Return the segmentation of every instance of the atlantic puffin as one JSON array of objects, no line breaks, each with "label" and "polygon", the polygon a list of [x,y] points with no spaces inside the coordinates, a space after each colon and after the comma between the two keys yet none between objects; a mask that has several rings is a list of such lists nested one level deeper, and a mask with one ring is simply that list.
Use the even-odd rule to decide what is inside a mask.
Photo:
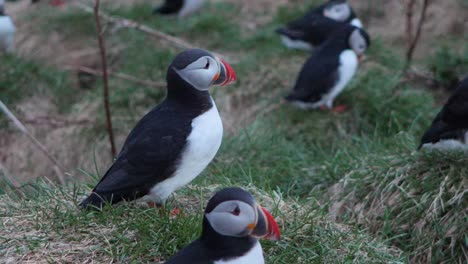
[{"label": "atlantic puffin", "polygon": [[237,80],[234,70],[228,63],[201,49],[190,49],[177,55],[167,70],[167,95],[164,101],[155,107],[141,119],[130,133],[116,159],[89,196],[80,204],[82,208],[101,209],[104,203],[115,203],[125,200],[132,200],[143,197],[150,206],[161,206],[171,193],[187,184],[200,174],[213,159],[221,144],[223,133],[223,125],[215,103],[209,93],[209,87],[213,85],[225,86]]},{"label": "atlantic puffin", "polygon": [[[355,74],[358,67],[358,61],[370,44],[370,36],[362,29],[348,24],[344,25],[333,34],[324,44],[314,51],[310,58],[304,64],[300,72],[293,90],[285,99],[298,107],[306,109],[321,108],[325,107],[331,109],[335,98],[345,87]],[[342,110],[336,109],[338,111],[343,111],[342,107],[339,108]]]},{"label": "atlantic puffin", "polygon": [[206,0],[165,0],[164,4],[160,5],[162,6],[157,7],[153,10],[153,14],[172,15],[176,15],[180,18],[184,17],[197,11],[202,7],[205,1]]},{"label": "atlantic puffin", "polygon": [[430,127],[423,136],[418,149],[423,148],[431,149],[432,148],[442,150],[446,150],[461,149],[468,150],[468,75],[458,84],[456,89],[442,109],[438,114]]},{"label": "atlantic puffin", "polygon": [[276,241],[280,239],[280,231],[276,222],[273,217],[268,211],[257,204],[253,196],[248,192],[240,188],[233,187],[224,189],[216,193],[209,201],[204,213],[202,233],[200,237],[184,248],[166,262],[166,264],[251,264],[263,264],[264,260],[262,248],[257,238],[263,238]]},{"label": "atlantic puffin", "polygon": [[276,31],[281,37],[282,42],[286,47],[294,49],[310,50],[320,45],[330,37],[335,30],[339,28],[344,24],[350,24],[360,28],[364,27],[358,18],[357,18],[353,9],[345,0],[332,0],[316,8],[312,9],[304,16],[287,24],[286,26],[278,28]]},{"label": "atlantic puffin", "polygon": [[0,52],[7,53],[12,53],[14,50],[14,38],[15,36],[16,28],[11,18],[5,12],[4,4],[4,0],[0,0]]}]

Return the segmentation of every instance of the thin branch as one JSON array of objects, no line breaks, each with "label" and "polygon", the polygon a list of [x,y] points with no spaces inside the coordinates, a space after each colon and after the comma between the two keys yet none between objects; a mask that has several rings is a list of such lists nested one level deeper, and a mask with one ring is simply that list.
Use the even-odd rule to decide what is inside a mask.
[{"label": "thin branch", "polygon": [[408,48],[406,56],[406,60],[405,71],[408,69],[411,64],[413,57],[414,51],[419,41],[422,29],[422,27],[426,19],[426,17],[427,9],[430,4],[430,0],[423,0],[423,4],[421,12],[419,22],[418,20],[417,30],[415,35],[409,47]]},{"label": "thin branch", "polygon": [[413,20],[414,8],[416,1],[417,0],[405,0],[406,8],[406,37],[407,47],[409,48],[412,42],[413,36]]},{"label": "thin branch", "polygon": [[[125,80],[143,85],[151,87],[159,88],[163,88],[167,86],[164,83],[160,82],[156,82],[149,80],[143,80],[124,73],[116,72],[109,70],[108,71],[108,75]],[[78,66],[68,65],[64,68],[71,70],[75,70],[87,73],[93,75],[101,77],[103,76],[103,73],[94,69],[84,66]]]},{"label": "thin branch", "polygon": [[114,139],[111,116],[109,100],[108,72],[107,69],[107,62],[105,46],[103,35],[104,33],[101,27],[100,18],[99,14],[100,0],[95,0],[94,12],[96,27],[98,41],[100,50],[102,69],[102,74],[104,85],[103,90],[104,88],[104,93],[103,97],[104,101],[104,105],[106,114],[107,128],[111,150],[112,160],[116,155],[116,149]]},{"label": "thin branch", "polygon": [[14,115],[0,99],[0,110],[5,113],[5,114],[21,132],[27,136],[32,142],[49,160],[54,166],[54,169],[57,175],[59,180],[62,185],[65,184],[64,175],[64,171],[63,166],[61,166],[59,162],[50,154],[46,147],[37,140],[27,129]]},{"label": "thin branch", "polygon": [[88,125],[93,123],[93,121],[89,119],[68,120],[64,119],[57,119],[46,116],[39,116],[31,119],[25,119],[24,118],[23,123],[28,124],[32,124],[40,126],[40,125],[47,126],[55,128],[57,128],[69,126]]},{"label": "thin branch", "polygon": [[[195,48],[195,46],[179,38],[170,35],[160,31],[154,29],[148,26],[144,25],[132,20],[116,16],[112,16],[105,13],[101,11],[99,11],[98,15],[108,22],[115,24],[117,28],[129,28],[138,30],[157,38],[162,39],[175,45],[180,48],[185,49],[190,49]],[[80,2],[76,1],[76,5],[80,8],[87,12],[93,12],[93,9],[87,5]],[[226,57],[218,53],[213,52],[211,53],[219,57],[227,60]]]}]

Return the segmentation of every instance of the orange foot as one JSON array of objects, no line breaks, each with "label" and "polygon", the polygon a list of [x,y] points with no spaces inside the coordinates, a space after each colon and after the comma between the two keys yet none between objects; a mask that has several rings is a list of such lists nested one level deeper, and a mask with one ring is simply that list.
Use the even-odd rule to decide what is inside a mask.
[{"label": "orange foot", "polygon": [[178,208],[173,208],[175,209],[171,210],[170,215],[172,217],[174,217],[180,214],[181,212],[182,211]]},{"label": "orange foot", "polygon": [[346,111],[347,110],[347,106],[345,105],[341,105],[334,107],[332,110],[333,112],[338,113],[342,113]]},{"label": "orange foot", "polygon": [[151,202],[147,202],[148,207],[150,208],[154,208],[158,207],[156,208],[162,209],[163,207],[162,205],[157,203]]},{"label": "orange foot", "polygon": [[62,6],[66,3],[65,2],[64,0],[51,0],[49,3],[50,5],[55,6]]}]

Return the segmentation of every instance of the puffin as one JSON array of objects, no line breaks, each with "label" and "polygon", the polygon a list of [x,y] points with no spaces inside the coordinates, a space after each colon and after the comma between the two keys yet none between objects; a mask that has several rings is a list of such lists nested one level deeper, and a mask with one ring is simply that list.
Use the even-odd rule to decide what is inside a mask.
[{"label": "puffin", "polygon": [[350,5],[346,0],[332,0],[316,8],[312,9],[302,17],[287,24],[286,26],[278,28],[276,31],[281,37],[283,44],[287,47],[293,49],[311,50],[325,42],[330,37],[334,31],[338,29],[344,24],[350,24],[358,27],[363,28],[362,22],[357,18],[354,11]]},{"label": "puffin", "polygon": [[212,160],[220,147],[223,134],[223,125],[215,103],[209,92],[209,88],[213,85],[224,86],[236,81],[236,75],[232,67],[226,62],[207,51],[200,49],[189,49],[177,55],[168,68],[166,77],[167,83],[167,94],[165,99],[150,111],[138,122],[128,136],[118,156],[88,197],[80,203],[81,208],[101,210],[105,203],[113,204],[124,200],[128,201],[140,198],[147,202],[150,207],[156,206],[161,207],[170,194],[190,182],[203,171]]},{"label": "puffin", "polygon": [[258,240],[260,238],[278,241],[281,235],[277,224],[273,216],[265,209],[256,203],[255,199],[249,192],[237,187],[232,187],[220,190],[210,199],[204,213],[201,236],[168,260],[166,264],[252,264],[263,264],[264,260],[262,248]]},{"label": "puffin", "polygon": [[199,10],[204,4],[205,0],[166,0],[162,5],[157,7],[153,10],[153,14],[170,15],[176,15],[180,18],[185,17]]},{"label": "puffin", "polygon": [[436,149],[446,151],[459,149],[468,150],[468,75],[457,85],[456,89],[433,121],[429,129],[425,133],[422,138],[418,149],[424,148],[427,149]]},{"label": "puffin", "polygon": [[[370,38],[366,31],[361,28],[347,24],[338,29],[327,41],[313,52],[311,56],[304,64],[300,72],[292,92],[284,98],[289,102],[300,108],[306,109],[325,108],[332,109],[334,100],[342,91],[355,74],[358,67],[359,60],[370,45]],[[340,106],[333,110],[337,112],[344,112],[345,106]]]},{"label": "puffin", "polygon": [[0,52],[6,53],[10,53],[14,52],[14,40],[16,29],[16,28],[11,18],[5,12],[4,4],[4,0],[0,0]]},{"label": "puffin", "polygon": [[[65,5],[65,0],[50,0],[49,3],[49,5],[56,6],[56,7]],[[31,3],[34,4],[39,2],[39,0],[31,0]]]}]

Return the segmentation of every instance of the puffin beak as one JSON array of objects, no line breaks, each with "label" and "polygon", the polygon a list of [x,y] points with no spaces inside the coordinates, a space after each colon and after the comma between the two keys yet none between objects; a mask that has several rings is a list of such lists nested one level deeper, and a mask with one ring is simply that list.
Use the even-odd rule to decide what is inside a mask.
[{"label": "puffin beak", "polygon": [[235,72],[232,67],[232,66],[228,64],[228,63],[221,59],[217,58],[218,61],[220,66],[220,69],[213,79],[213,84],[216,85],[224,86],[234,82],[237,80]]},{"label": "puffin beak", "polygon": [[256,204],[258,217],[257,224],[250,224],[247,228],[252,230],[251,235],[260,238],[277,241],[280,240],[281,234],[278,225],[273,217],[267,210],[260,206]]}]

